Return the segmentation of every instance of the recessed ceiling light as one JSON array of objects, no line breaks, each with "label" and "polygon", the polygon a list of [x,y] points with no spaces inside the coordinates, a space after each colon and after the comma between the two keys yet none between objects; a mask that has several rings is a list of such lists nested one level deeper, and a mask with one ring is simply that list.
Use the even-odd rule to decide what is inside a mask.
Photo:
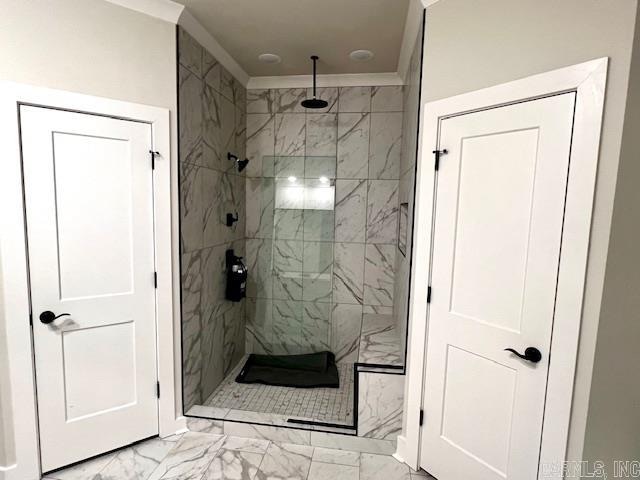
[{"label": "recessed ceiling light", "polygon": [[281,62],[281,57],[275,54],[269,53],[265,53],[258,56],[259,61],[263,63],[270,64],[277,64]]},{"label": "recessed ceiling light", "polygon": [[297,179],[295,176],[289,176],[288,179],[289,182],[294,183],[298,180]]},{"label": "recessed ceiling light", "polygon": [[373,58],[374,55],[372,51],[366,50],[354,50],[356,51],[352,51],[349,55],[352,60],[357,61],[364,62],[362,61],[367,61]]}]

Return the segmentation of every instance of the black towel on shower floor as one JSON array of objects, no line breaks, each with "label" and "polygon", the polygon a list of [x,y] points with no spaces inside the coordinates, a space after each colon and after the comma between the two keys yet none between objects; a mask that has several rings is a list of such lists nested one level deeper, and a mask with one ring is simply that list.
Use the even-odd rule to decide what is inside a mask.
[{"label": "black towel on shower floor", "polygon": [[278,386],[305,388],[339,388],[339,377],[334,354],[328,351],[298,355],[265,355],[251,354],[236,379],[237,383],[255,383]]}]

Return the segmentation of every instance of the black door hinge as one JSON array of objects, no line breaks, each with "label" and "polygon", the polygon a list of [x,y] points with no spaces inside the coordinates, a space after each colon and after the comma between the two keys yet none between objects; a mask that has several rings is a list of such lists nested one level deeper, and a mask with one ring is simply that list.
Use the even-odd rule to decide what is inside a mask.
[{"label": "black door hinge", "polygon": [[33,326],[33,317],[32,312],[29,312],[29,322],[30,326]]},{"label": "black door hinge", "polygon": [[155,158],[156,156],[160,156],[159,152],[157,151],[150,150],[149,153],[151,154],[151,158],[152,170],[155,169]]},{"label": "black door hinge", "polygon": [[159,380],[156,384],[156,391],[157,397],[159,400],[160,396],[160,383]]},{"label": "black door hinge", "polygon": [[429,286],[427,292],[427,302],[428,304],[432,302],[431,301],[432,290],[431,286]]},{"label": "black door hinge", "polygon": [[154,272],[154,287],[156,290],[158,285],[157,272]]},{"label": "black door hinge", "polygon": [[420,410],[419,419],[419,426],[422,426],[424,421],[424,410],[422,409]]},{"label": "black door hinge", "polygon": [[434,150],[433,153],[435,157],[435,170],[437,171],[439,170],[440,158],[442,155],[446,155],[449,151],[445,149],[442,150]]}]

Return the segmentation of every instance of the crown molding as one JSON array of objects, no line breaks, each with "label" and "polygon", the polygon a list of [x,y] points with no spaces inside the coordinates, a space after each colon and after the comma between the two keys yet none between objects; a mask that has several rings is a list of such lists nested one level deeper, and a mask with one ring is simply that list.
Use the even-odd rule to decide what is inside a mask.
[{"label": "crown molding", "polygon": [[[317,75],[317,87],[327,87],[368,86],[380,86],[403,85],[403,79],[395,72],[390,72],[386,73],[337,74]],[[289,88],[306,88],[312,86],[312,75],[294,75],[292,76],[265,76],[251,77],[247,85],[247,89],[266,89]]]},{"label": "crown molding", "polygon": [[250,77],[246,72],[219,43],[212,34],[208,32],[196,18],[185,7],[177,23],[183,28],[210,53],[214,56],[216,60],[226,68],[243,86],[247,87]]},{"label": "crown molding", "polygon": [[182,13],[185,8],[184,5],[179,4],[170,0],[105,0],[111,3],[120,6],[160,19],[170,23],[177,24]]}]

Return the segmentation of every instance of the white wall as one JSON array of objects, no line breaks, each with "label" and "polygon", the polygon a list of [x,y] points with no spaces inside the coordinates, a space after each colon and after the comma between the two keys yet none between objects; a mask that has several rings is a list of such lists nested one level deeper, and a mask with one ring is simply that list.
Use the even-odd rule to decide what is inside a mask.
[{"label": "white wall", "polygon": [[[13,81],[168,108],[171,112],[172,146],[172,166],[177,165],[176,114],[176,40],[175,25],[99,0],[0,0],[0,79]],[[9,438],[0,444],[0,467],[13,463],[13,435],[3,420],[11,417],[6,415],[7,375],[1,352],[6,352],[5,339],[0,334],[0,429],[0,439]],[[175,335],[179,339],[179,298],[176,291],[174,301],[176,324]],[[176,392],[180,391],[179,345],[176,345]],[[5,319],[0,308],[0,331],[4,331],[4,322],[21,321],[26,319]],[[177,254],[174,260],[174,285],[179,286]],[[177,172],[172,168],[172,185],[177,186]],[[177,205],[177,191],[171,193]],[[181,412],[181,406],[176,404],[176,413]],[[176,226],[177,211],[172,215]]]},{"label": "white wall", "polygon": [[640,217],[640,137],[640,10],[636,18],[636,29],[623,135],[606,269],[605,282],[600,316],[584,449],[584,458],[604,461],[610,466],[612,460],[638,460],[640,456],[640,376],[637,371],[640,366],[640,350],[637,345],[640,338]]},{"label": "white wall", "polygon": [[[606,270],[608,291],[610,282],[612,291],[602,304],[603,317],[611,309],[612,319],[606,323],[616,323],[615,339],[623,338],[625,329],[619,314],[635,312],[635,317],[626,316],[626,321],[635,320],[637,329],[637,309],[633,312],[630,300],[620,307],[623,295],[616,291],[617,283],[634,280],[637,304],[638,271],[632,273],[625,263],[634,260],[637,267],[637,254],[624,239],[627,234],[634,233],[637,239],[639,232],[624,226],[624,213],[616,214],[616,227],[612,241],[612,252],[619,253],[618,262],[612,257],[607,266],[609,238],[620,155],[636,15],[638,0],[486,0],[478,3],[465,0],[441,0],[427,9],[423,90],[423,102],[439,99],[601,57],[609,56],[610,62],[601,148],[586,285],[586,294],[568,453],[570,459],[582,458],[583,442],[587,435],[585,455],[611,454],[603,445],[628,445],[632,425],[621,425],[632,401],[609,401],[610,396],[626,394],[619,391],[607,391],[611,384],[594,385],[592,413],[588,425],[586,421],[594,355]],[[620,355],[612,353],[616,342],[601,330],[599,340],[597,374],[594,381],[607,375],[606,367],[621,365]],[[618,185],[620,198],[636,199],[634,207],[638,209],[637,185],[629,186],[630,179],[626,178]],[[608,418],[607,406],[625,407],[624,412],[614,416],[616,429],[606,429]],[[634,165],[630,164],[624,167],[637,175],[637,152]],[[632,158],[634,152],[630,143],[624,157]],[[603,419],[596,421],[593,417],[596,411]],[[636,374],[635,392],[639,388]],[[636,422],[635,439],[639,436]],[[618,228],[620,240],[616,243]]]}]

